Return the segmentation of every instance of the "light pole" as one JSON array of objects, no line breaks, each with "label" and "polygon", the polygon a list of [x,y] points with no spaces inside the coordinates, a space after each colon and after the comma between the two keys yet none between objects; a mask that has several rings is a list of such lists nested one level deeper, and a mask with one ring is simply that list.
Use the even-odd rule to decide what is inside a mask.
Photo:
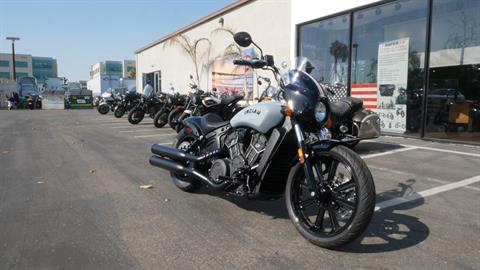
[{"label": "light pole", "polygon": [[11,40],[12,42],[12,54],[13,72],[13,79],[15,82],[16,78],[16,71],[15,54],[15,47],[14,42],[20,40],[20,38],[16,37],[6,37],[6,40]]}]

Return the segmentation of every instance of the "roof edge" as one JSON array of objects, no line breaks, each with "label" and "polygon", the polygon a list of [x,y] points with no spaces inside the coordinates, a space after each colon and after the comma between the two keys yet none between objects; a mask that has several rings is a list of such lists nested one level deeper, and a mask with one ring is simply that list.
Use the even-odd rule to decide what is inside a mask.
[{"label": "roof edge", "polygon": [[237,1],[222,8],[206,16],[199,19],[184,27],[183,27],[176,31],[167,35],[136,50],[134,53],[136,55],[163,42],[169,39],[174,36],[181,34],[198,26],[204,23],[214,19],[227,13],[233,10],[256,0],[237,0]]}]

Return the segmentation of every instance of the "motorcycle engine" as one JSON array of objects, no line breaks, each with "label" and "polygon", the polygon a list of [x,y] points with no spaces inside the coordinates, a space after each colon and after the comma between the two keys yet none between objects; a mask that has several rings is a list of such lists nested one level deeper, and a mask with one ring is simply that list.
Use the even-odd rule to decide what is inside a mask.
[{"label": "motorcycle engine", "polygon": [[229,158],[218,159],[213,162],[209,172],[210,177],[216,181],[222,177],[236,178],[243,176],[243,172],[250,171],[252,167],[257,164],[266,146],[268,140],[265,135],[249,130],[237,130],[226,136],[225,145],[228,150]]}]

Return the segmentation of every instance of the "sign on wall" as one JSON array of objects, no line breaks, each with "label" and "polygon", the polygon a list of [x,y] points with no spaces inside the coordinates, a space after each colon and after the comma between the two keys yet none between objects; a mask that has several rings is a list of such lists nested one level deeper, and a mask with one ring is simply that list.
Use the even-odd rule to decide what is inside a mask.
[{"label": "sign on wall", "polygon": [[409,38],[403,38],[379,44],[378,55],[378,60],[377,83],[378,87],[377,98],[377,112],[380,117],[382,130],[389,132],[402,133],[406,132],[406,93],[408,78],[408,66],[409,44]]}]

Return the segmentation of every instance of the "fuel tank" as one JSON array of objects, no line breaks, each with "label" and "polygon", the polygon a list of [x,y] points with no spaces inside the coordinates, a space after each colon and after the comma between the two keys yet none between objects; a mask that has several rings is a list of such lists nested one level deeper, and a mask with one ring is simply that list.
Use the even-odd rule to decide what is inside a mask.
[{"label": "fuel tank", "polygon": [[243,109],[234,116],[230,121],[231,126],[235,128],[242,127],[246,127],[254,129],[261,133],[265,134],[266,133],[273,128],[281,124],[284,120],[284,116],[281,111],[283,106],[279,103],[274,101],[270,101],[268,102],[263,102],[247,107]]}]

